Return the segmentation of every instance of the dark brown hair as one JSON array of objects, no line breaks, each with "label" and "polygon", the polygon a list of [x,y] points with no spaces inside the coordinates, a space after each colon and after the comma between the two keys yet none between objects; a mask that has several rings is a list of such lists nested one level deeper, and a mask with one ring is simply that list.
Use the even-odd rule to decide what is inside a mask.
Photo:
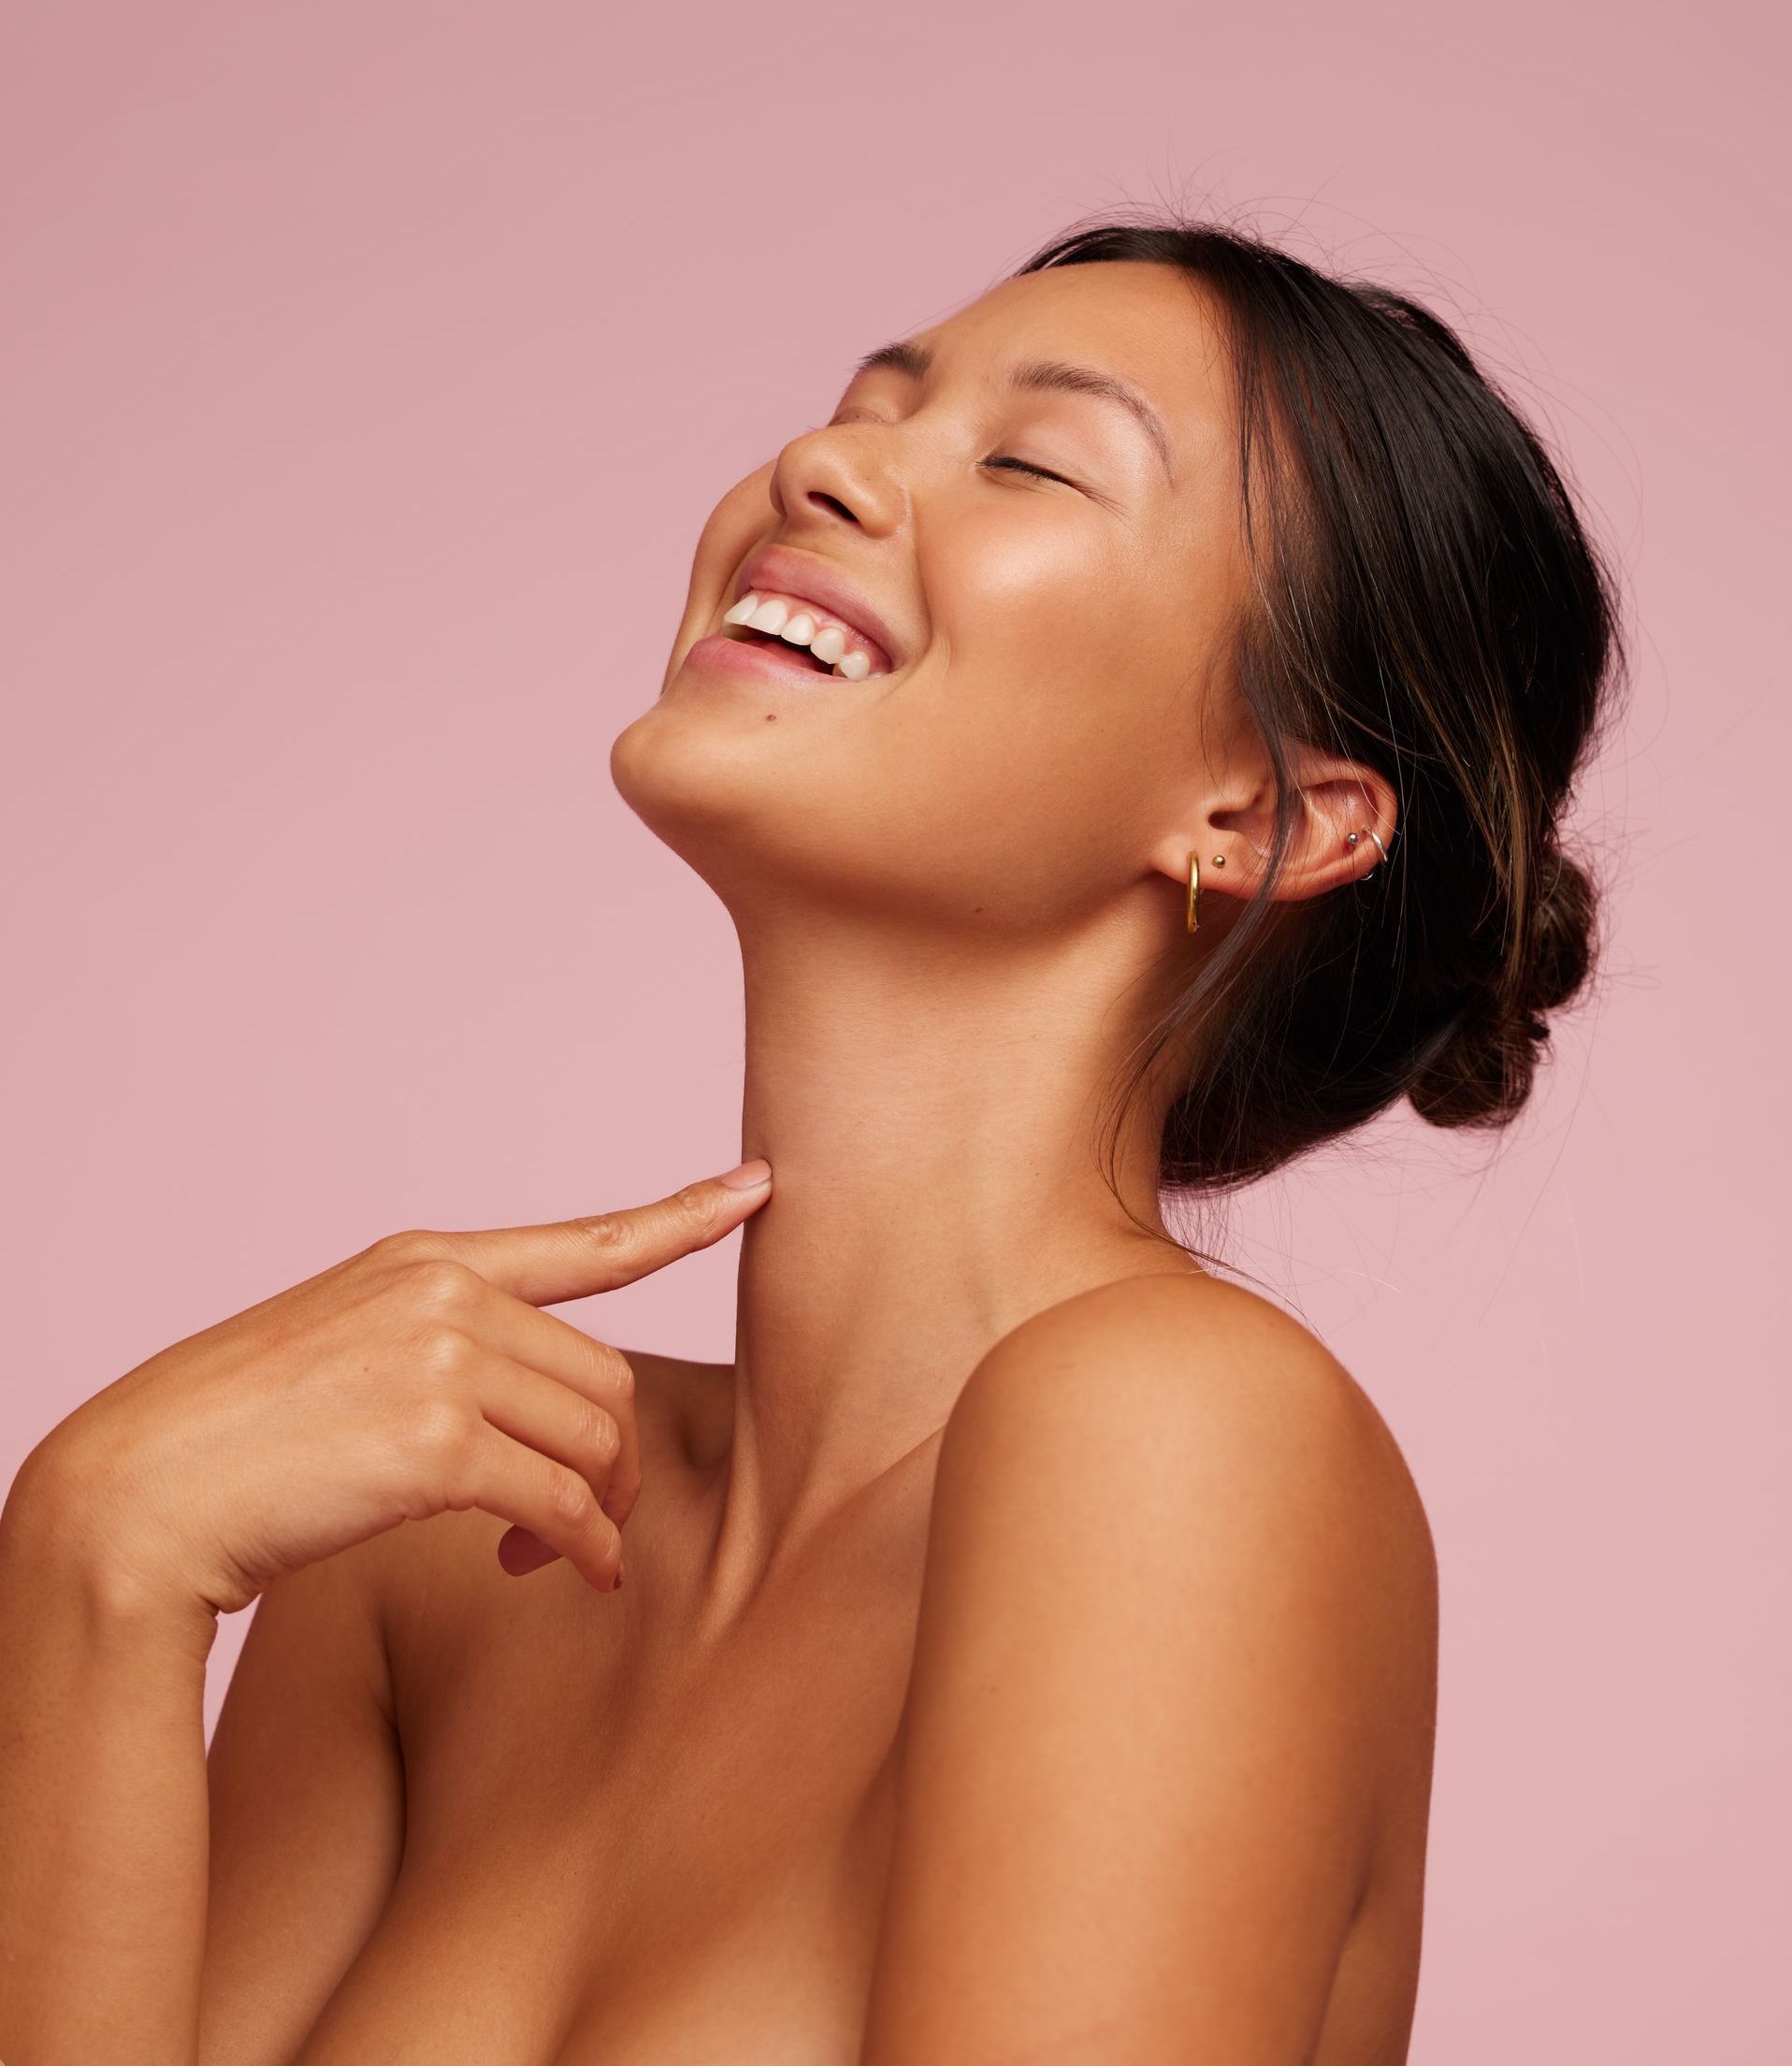
[{"label": "dark brown hair", "polygon": [[[1121,260],[1172,265],[1204,287],[1227,331],[1236,380],[1244,530],[1257,591],[1235,634],[1236,678],[1278,777],[1279,807],[1265,881],[1173,1006],[1126,1086],[1130,1098],[1172,1039],[1199,1057],[1163,1127],[1161,1183],[1198,1193],[1235,1189],[1364,1122],[1403,1097],[1438,1127],[1503,1126],[1525,1105],[1552,1013],[1581,993],[1594,964],[1600,896],[1587,866],[1563,847],[1559,824],[1578,773],[1614,710],[1626,672],[1614,581],[1543,443],[1450,327],[1418,302],[1377,283],[1331,277],[1250,234],[1176,218],[1103,222],[1060,236],[1018,270]],[[1295,739],[1367,764],[1385,775],[1399,801],[1397,835],[1371,877],[1279,914],[1270,895],[1299,811],[1286,744]]]}]

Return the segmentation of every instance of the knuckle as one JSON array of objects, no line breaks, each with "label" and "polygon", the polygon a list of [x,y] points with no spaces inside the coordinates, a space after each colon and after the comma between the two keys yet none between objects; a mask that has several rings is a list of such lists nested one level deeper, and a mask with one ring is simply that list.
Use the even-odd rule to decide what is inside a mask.
[{"label": "knuckle", "polygon": [[446,1250],[441,1235],[432,1230],[412,1228],[389,1234],[375,1241],[366,1252],[374,1260],[398,1267],[445,1255]]},{"label": "knuckle", "polygon": [[465,1462],[475,1445],[483,1419],[475,1402],[448,1392],[429,1392],[419,1396],[407,1410],[404,1432],[408,1449],[437,1475],[447,1477]]},{"label": "knuckle", "polygon": [[453,1377],[470,1368],[477,1346],[470,1336],[449,1322],[432,1318],[420,1331],[412,1352],[415,1365],[428,1375],[439,1378]]},{"label": "knuckle", "polygon": [[548,1491],[548,1504],[553,1522],[570,1532],[580,1532],[588,1527],[597,1511],[597,1498],[588,1483],[570,1469],[558,1469],[551,1476]]},{"label": "knuckle", "polygon": [[411,1307],[431,1316],[444,1316],[465,1311],[480,1280],[474,1270],[444,1254],[434,1254],[413,1258],[403,1267],[404,1296]]},{"label": "knuckle", "polygon": [[620,1451],[620,1435],[614,1418],[588,1399],[580,1399],[577,1404],[574,1440],[580,1452],[604,1466],[612,1466]]},{"label": "knuckle", "polygon": [[682,1221],[695,1228],[704,1227],[714,1219],[717,1204],[717,1193],[714,1183],[706,1180],[685,1186],[672,1195],[670,1203]]},{"label": "knuckle", "polygon": [[628,1253],[635,1239],[633,1225],[625,1215],[618,1213],[602,1213],[581,1218],[571,1222],[580,1238],[600,1256],[621,1256]]},{"label": "knuckle", "polygon": [[593,1446],[600,1461],[607,1468],[614,1466],[619,1457],[622,1446],[620,1431],[614,1420],[608,1413],[600,1413],[593,1437]]},{"label": "knuckle", "polygon": [[608,1350],[602,1356],[603,1373],[610,1382],[618,1399],[626,1404],[633,1401],[636,1392],[636,1373],[627,1358],[614,1350]]}]

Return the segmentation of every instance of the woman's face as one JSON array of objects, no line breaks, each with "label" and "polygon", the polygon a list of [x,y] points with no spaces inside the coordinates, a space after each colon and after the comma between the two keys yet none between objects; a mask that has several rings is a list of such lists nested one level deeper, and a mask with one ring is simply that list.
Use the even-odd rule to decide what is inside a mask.
[{"label": "woman's face", "polygon": [[[1245,591],[1231,368],[1220,331],[1202,291],[1170,267],[1130,262],[1053,268],[1007,282],[911,340],[911,367],[880,364],[853,377],[827,426],[802,434],[723,498],[701,534],[686,610],[658,700],[615,739],[610,764],[619,792],[730,904],[769,890],[972,931],[1052,929],[1089,918],[1160,866],[1165,844],[1196,839],[1217,766],[1248,743],[1225,667],[1229,623]],[[803,597],[802,574],[845,584],[890,633],[892,668],[861,680],[840,679],[791,655],[759,665],[716,646],[749,555],[779,546],[781,575],[759,591]],[[1124,384],[1155,425],[1110,396],[1048,377],[1054,367]]]}]

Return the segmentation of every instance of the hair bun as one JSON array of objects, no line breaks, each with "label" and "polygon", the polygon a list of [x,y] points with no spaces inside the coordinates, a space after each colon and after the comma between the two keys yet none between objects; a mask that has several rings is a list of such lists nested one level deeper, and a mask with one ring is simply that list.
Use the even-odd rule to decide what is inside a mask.
[{"label": "hair bun", "polygon": [[1589,874],[1559,845],[1550,845],[1539,867],[1537,895],[1531,905],[1525,960],[1530,975],[1529,1006],[1537,1013],[1564,1007],[1581,991],[1593,967],[1598,896]]},{"label": "hair bun", "polygon": [[1429,1122],[1445,1127],[1504,1125],[1530,1096],[1538,1061],[1552,1033],[1546,1015],[1564,1007],[1581,991],[1593,967],[1598,895],[1585,869],[1553,843],[1538,865],[1519,949],[1494,977],[1466,997],[1443,1025],[1408,1091],[1411,1105]]}]

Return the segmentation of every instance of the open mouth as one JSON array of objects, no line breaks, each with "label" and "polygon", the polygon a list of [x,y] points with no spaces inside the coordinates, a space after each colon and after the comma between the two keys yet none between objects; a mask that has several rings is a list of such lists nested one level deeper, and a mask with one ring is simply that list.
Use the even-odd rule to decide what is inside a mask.
[{"label": "open mouth", "polygon": [[836,672],[831,664],[819,658],[805,645],[788,641],[776,633],[755,629],[745,625],[725,625],[720,635],[733,642],[773,648],[794,664],[817,675],[831,676]]},{"label": "open mouth", "polygon": [[723,614],[721,630],[724,637],[744,632],[805,654],[819,671],[852,682],[874,678],[889,672],[893,663],[882,645],[854,625],[799,594],[749,588]]}]

